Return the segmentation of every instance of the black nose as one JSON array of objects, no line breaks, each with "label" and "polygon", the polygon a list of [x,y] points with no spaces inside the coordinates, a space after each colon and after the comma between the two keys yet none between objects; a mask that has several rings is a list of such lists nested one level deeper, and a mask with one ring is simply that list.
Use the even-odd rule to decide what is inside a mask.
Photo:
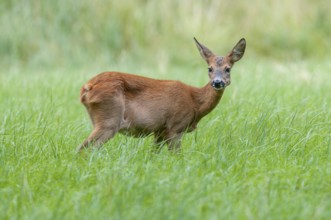
[{"label": "black nose", "polygon": [[212,82],[212,86],[217,89],[220,89],[225,87],[225,83],[222,81],[218,79],[217,79]]}]

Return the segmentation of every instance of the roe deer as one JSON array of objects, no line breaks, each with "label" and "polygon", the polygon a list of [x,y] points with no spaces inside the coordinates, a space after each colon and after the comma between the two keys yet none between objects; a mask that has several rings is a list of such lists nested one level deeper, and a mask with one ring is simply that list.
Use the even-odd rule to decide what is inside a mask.
[{"label": "roe deer", "polygon": [[239,41],[228,55],[223,57],[215,54],[205,46],[200,43],[194,38],[197,47],[202,57],[208,63],[208,68],[209,82],[203,88],[198,88],[190,86],[178,81],[168,80],[158,80],[130,74],[117,72],[105,72],[97,75],[89,81],[81,88],[80,99],[86,108],[91,119],[94,129],[87,139],[79,146],[78,151],[90,146],[100,146],[110,139],[118,132],[128,135],[138,137],[142,137],[151,134],[155,137],[156,150],[160,150],[165,142],[168,146],[168,150],[179,150],[180,146],[180,141],[183,133],[193,131],[196,127],[198,122],[215,108],[222,96],[226,87],[230,84],[230,72],[235,62],[241,59],[245,51],[246,43],[244,37]]}]

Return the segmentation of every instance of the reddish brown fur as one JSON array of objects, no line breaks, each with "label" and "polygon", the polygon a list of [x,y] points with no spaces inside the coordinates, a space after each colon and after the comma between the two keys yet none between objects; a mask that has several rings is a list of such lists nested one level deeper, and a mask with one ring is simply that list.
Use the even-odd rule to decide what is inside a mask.
[{"label": "reddish brown fur", "polygon": [[[79,150],[83,149],[91,144],[97,146],[101,145],[111,138],[118,132],[128,135],[139,137],[154,134],[157,146],[161,146],[167,142],[169,149],[179,149],[180,145],[180,140],[184,132],[190,132],[194,130],[201,118],[208,114],[218,103],[223,95],[224,89],[217,90],[211,86],[210,82],[205,86],[201,88],[196,88],[182,83],[178,81],[166,80],[158,80],[125,73],[113,72],[105,72],[98,75],[93,78],[81,88],[80,99],[86,108],[90,116],[94,129],[90,135],[79,148]],[[226,66],[227,63],[231,67],[235,61],[231,61],[232,52],[224,59],[224,63],[214,64],[217,57],[213,54],[206,56],[202,55],[211,66]],[[198,49],[204,50],[206,48],[197,42]],[[209,74],[212,81],[212,74]]]}]

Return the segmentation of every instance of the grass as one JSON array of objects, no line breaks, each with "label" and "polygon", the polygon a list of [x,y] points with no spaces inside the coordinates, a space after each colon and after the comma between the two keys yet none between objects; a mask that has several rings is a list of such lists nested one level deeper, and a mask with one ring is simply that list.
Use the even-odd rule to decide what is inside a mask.
[{"label": "grass", "polygon": [[[331,171],[330,167],[331,129],[330,98],[327,94],[330,87],[330,66],[327,62],[316,66],[312,63],[286,63],[264,62],[258,66],[249,58],[240,62],[233,71],[233,83],[227,90],[219,106],[199,124],[197,132],[184,136],[182,154],[174,155],[165,150],[157,155],[150,153],[152,138],[136,139],[118,135],[101,149],[89,152],[80,156],[75,154],[75,148],[87,136],[91,129],[87,114],[78,101],[78,93],[80,85],[95,73],[75,69],[68,74],[56,70],[46,73],[29,71],[24,73],[14,71],[6,76],[1,75],[2,114],[0,160],[0,219],[327,219],[331,217]],[[200,62],[201,70],[182,68],[179,79],[201,87],[208,75]],[[186,79],[192,73],[201,75],[201,79]],[[179,75],[173,72],[166,77],[173,78]],[[165,74],[161,70],[157,78],[162,78]]]},{"label": "grass", "polygon": [[[276,0],[230,1],[211,0],[207,1],[157,1],[97,0],[93,1],[61,0],[56,1],[8,0],[0,3],[0,219],[331,219],[331,98],[329,94],[331,85],[330,44],[330,4],[326,1],[297,0],[282,2]],[[223,54],[229,51],[242,36],[248,41],[244,58],[232,70],[232,83],[217,108],[200,122],[196,131],[184,136],[181,154],[173,154],[164,149],[159,155],[151,153],[152,138],[136,139],[118,135],[99,150],[92,150],[78,156],[74,150],[89,134],[91,127],[87,114],[78,99],[80,86],[94,75],[105,70],[118,70],[160,79],[176,79],[195,86],[203,86],[207,79],[207,68],[201,59],[192,39],[194,36],[215,52]]]},{"label": "grass", "polygon": [[140,0],[135,1],[121,0],[106,1],[102,0],[88,1],[66,0],[50,1],[16,0],[0,1],[0,24],[2,31],[0,38],[0,52],[3,64],[10,65],[14,61],[15,65],[26,66],[51,66],[80,65],[88,60],[92,63],[100,63],[104,66],[109,63],[117,63],[130,58],[146,65],[152,65],[156,62],[166,66],[186,62],[195,58],[196,53],[194,44],[192,40],[194,36],[201,41],[213,45],[216,51],[229,51],[234,44],[242,37],[246,37],[248,44],[247,55],[287,60],[308,58],[318,59],[325,58],[331,48],[328,40],[331,33],[329,26],[331,5],[327,1],[319,0],[312,2],[308,0],[292,0],[288,2],[256,0],[252,2],[211,0],[207,1],[199,0],[193,2],[189,0],[150,1]]}]

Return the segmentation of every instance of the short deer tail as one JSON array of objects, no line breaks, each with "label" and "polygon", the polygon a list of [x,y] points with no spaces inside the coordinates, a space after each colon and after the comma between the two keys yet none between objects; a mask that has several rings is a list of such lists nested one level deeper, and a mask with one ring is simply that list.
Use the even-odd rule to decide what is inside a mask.
[{"label": "short deer tail", "polygon": [[80,100],[83,104],[86,100],[86,96],[88,92],[92,89],[92,84],[88,83],[86,84],[81,88],[80,95]]}]

